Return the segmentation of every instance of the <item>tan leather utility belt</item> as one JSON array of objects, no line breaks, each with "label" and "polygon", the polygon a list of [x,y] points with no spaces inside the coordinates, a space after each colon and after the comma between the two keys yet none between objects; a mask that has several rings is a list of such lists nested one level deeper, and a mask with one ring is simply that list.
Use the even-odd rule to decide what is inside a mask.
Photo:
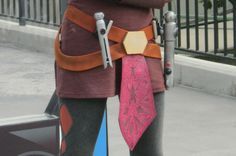
[{"label": "tan leather utility belt", "polygon": [[[103,64],[102,60],[101,51],[98,51],[90,53],[86,55],[74,56],[65,55],[61,50],[60,45],[59,34],[58,34],[55,40],[55,56],[57,65],[62,68],[71,71],[83,71],[91,69],[102,65]],[[129,32],[126,30],[113,26],[112,27],[108,36],[109,40],[116,42],[117,44],[110,46],[111,57],[113,61],[121,58],[126,55],[129,48],[129,46],[127,49],[123,43],[124,40],[132,40],[132,36],[133,31]],[[91,16],[84,13],[74,6],[70,5],[67,9],[65,13],[65,18],[76,24],[82,28],[90,32],[95,33],[96,31],[96,26],[95,19]],[[147,42],[144,46],[144,50],[141,54],[147,57],[156,58],[160,59],[161,57],[160,48],[157,44],[153,43],[149,43]],[[145,28],[140,30],[139,32],[144,32],[146,36],[146,40],[149,41],[153,39],[153,29],[152,25],[150,25]],[[131,52],[134,48],[135,51],[135,46],[131,46]],[[126,35],[129,34],[131,35]]]}]

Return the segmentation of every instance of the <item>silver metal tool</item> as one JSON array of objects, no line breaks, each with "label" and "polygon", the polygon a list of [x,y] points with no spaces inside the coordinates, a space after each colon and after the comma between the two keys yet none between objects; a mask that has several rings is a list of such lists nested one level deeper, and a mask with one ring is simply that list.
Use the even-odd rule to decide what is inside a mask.
[{"label": "silver metal tool", "polygon": [[96,24],[97,30],[99,41],[101,48],[102,55],[104,68],[105,70],[109,64],[110,67],[112,67],[112,59],[111,59],[109,43],[108,38],[108,34],[110,30],[113,23],[113,22],[114,21],[110,20],[107,26],[104,20],[104,13],[100,12],[98,12],[94,14],[94,18],[96,19]]},{"label": "silver metal tool", "polygon": [[176,15],[174,12],[170,11],[169,11],[164,14],[164,20],[165,20],[163,28],[164,29],[163,33],[164,37],[164,71],[166,84],[167,88],[173,87],[174,85],[174,61],[175,43],[178,30],[176,22]]}]

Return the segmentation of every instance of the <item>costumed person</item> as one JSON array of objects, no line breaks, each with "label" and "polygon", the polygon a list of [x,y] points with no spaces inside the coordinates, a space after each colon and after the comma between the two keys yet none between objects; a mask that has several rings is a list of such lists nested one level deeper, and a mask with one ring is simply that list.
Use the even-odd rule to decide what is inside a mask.
[{"label": "costumed person", "polygon": [[[160,47],[154,41],[154,35],[152,23],[153,17],[152,8],[161,8],[170,0],[68,0],[68,6],[65,12],[61,28],[55,41],[56,75],[56,93],[59,98],[60,110],[60,121],[63,135],[60,154],[62,156],[92,156],[106,105],[107,98],[119,95],[120,101],[119,124],[124,138],[129,147],[131,156],[162,156],[162,130],[165,87],[161,60]],[[102,55],[101,38],[101,34],[106,34],[105,30],[98,29],[99,25],[99,20],[103,20],[103,14],[94,14],[98,12],[103,12],[105,16],[104,19],[110,27],[110,31],[107,35],[110,47],[106,47],[105,50],[109,48],[110,60],[104,64]],[[112,27],[110,21],[113,21]]]}]

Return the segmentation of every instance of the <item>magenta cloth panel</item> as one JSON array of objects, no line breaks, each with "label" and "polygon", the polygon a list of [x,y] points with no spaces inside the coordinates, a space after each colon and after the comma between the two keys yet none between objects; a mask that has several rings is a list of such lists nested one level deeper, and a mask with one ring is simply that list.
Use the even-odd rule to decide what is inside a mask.
[{"label": "magenta cloth panel", "polygon": [[153,92],[151,84],[151,81],[147,65],[144,57],[140,55],[129,55],[122,58],[122,77],[120,97],[120,102],[119,123],[121,132],[126,142],[131,150],[133,150],[135,146],[148,126],[151,124],[156,115],[156,112],[154,103]]}]

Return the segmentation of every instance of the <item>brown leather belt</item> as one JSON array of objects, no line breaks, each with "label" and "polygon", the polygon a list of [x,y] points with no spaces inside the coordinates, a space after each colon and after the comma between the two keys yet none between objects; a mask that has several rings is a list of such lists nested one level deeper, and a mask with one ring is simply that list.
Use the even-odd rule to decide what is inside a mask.
[{"label": "brown leather belt", "polygon": [[[59,36],[60,30],[55,40],[55,57],[57,65],[62,68],[66,70],[73,71],[83,71],[91,69],[102,65],[103,64],[102,60],[101,51],[98,51],[90,53],[85,55],[75,56],[66,55],[62,52],[60,44]],[[88,15],[81,11],[73,5],[69,5],[65,13],[65,18],[76,24],[82,28],[90,32],[95,32],[96,30],[96,25],[95,20],[92,16]],[[117,44],[110,46],[111,57],[113,61],[121,58],[127,54],[124,48],[122,43],[128,31],[120,28],[118,27],[112,26],[108,36],[109,40],[116,42],[117,42]],[[148,57],[161,59],[160,47],[156,44],[152,43],[148,43],[145,50],[142,55]],[[150,25],[145,28],[140,30],[140,31],[144,31],[148,40],[154,39],[153,38],[153,29],[152,25]]]}]

